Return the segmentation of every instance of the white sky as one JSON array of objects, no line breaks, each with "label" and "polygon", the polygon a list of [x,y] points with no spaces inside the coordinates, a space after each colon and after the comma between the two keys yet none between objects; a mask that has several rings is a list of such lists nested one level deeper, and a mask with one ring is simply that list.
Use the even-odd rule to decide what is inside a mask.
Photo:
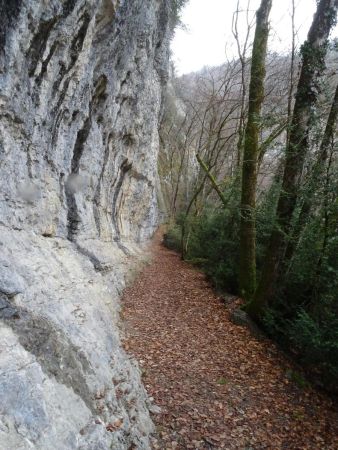
[{"label": "white sky", "polygon": [[[229,58],[235,55],[234,40],[231,31],[232,17],[237,5],[237,0],[190,0],[182,12],[182,21],[186,27],[186,31],[177,28],[172,44],[173,61],[178,75],[198,70],[205,66],[214,66],[221,65],[226,59],[226,51]],[[291,0],[273,0],[273,5],[270,17],[271,30],[269,40],[269,50],[287,53],[291,45]],[[296,29],[298,33],[297,39],[300,44],[305,40],[316,6],[316,0],[295,0],[296,8]],[[253,16],[260,3],[260,0],[250,0],[250,11]],[[245,14],[241,12],[241,22],[238,33],[245,33]],[[241,0],[241,7],[245,9],[249,0]],[[331,35],[338,36],[338,26]]]}]

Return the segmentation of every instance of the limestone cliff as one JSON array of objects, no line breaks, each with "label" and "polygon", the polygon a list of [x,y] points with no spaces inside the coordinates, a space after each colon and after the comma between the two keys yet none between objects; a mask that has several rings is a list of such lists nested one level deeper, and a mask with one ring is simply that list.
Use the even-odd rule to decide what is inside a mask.
[{"label": "limestone cliff", "polygon": [[158,148],[158,125],[163,87],[167,76],[170,0],[0,0],[0,366],[0,450],[41,449],[148,449],[152,423],[149,417],[145,392],[140,381],[138,369],[121,348],[118,327],[118,299],[128,274],[132,269],[141,242],[150,237],[157,223],[156,186],[156,167]]}]

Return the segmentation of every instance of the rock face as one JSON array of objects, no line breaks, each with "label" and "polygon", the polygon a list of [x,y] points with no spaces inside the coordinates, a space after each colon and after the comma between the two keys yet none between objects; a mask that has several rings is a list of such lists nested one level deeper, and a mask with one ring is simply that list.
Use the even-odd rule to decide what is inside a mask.
[{"label": "rock face", "polygon": [[127,277],[134,269],[141,243],[152,235],[157,222],[156,183],[158,143],[158,124],[161,107],[162,90],[167,78],[170,0],[9,0],[0,2],[0,450],[42,449],[148,449],[152,424],[147,407],[147,399],[136,364],[121,349],[118,318],[118,299]]}]

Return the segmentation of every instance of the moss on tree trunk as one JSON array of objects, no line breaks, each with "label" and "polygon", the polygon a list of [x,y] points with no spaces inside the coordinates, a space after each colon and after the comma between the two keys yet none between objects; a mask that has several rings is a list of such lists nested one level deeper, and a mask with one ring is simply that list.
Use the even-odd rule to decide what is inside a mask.
[{"label": "moss on tree trunk", "polygon": [[277,208],[275,226],[271,236],[263,269],[261,280],[253,301],[248,308],[248,312],[256,318],[260,317],[266,306],[272,299],[279,277],[291,228],[291,223],[297,200],[299,186],[305,159],[309,146],[309,133],[312,125],[313,111],[317,103],[320,91],[319,80],[325,66],[325,58],[327,50],[329,33],[335,22],[338,6],[338,0],[320,0],[306,41],[301,49],[302,61],[302,67],[296,93],[296,99],[292,118],[289,141],[286,148],[285,163],[282,186]]},{"label": "moss on tree trunk", "polygon": [[259,10],[257,12],[257,20],[252,55],[251,75],[249,91],[249,105],[247,125],[245,131],[242,171],[241,217],[240,236],[240,271],[239,275],[240,289],[240,293],[247,301],[251,300],[254,294],[256,285],[256,242],[255,219],[257,172],[257,165],[259,149],[259,132],[261,124],[261,110],[264,96],[265,63],[269,30],[268,19],[272,4],[272,0],[262,0]]}]

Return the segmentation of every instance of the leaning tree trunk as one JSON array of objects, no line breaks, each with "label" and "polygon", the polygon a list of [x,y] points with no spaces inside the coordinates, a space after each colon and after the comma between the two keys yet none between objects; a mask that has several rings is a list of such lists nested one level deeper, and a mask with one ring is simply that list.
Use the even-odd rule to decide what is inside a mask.
[{"label": "leaning tree trunk", "polygon": [[327,51],[329,33],[335,22],[338,8],[338,0],[320,0],[306,41],[301,49],[302,61],[302,66],[297,89],[289,139],[286,149],[284,175],[276,215],[275,226],[271,236],[263,269],[260,283],[253,302],[248,306],[248,311],[254,318],[259,319],[265,307],[272,299],[278,280],[291,226],[291,223],[297,200],[297,195],[305,159],[309,145],[309,133],[312,125],[313,111],[317,103],[320,91],[319,80],[325,66],[325,58]]},{"label": "leaning tree trunk", "polygon": [[259,136],[261,110],[264,96],[265,63],[269,30],[268,20],[272,4],[272,0],[262,0],[260,7],[257,12],[257,17],[255,34],[252,55],[251,76],[249,90],[249,102],[248,119],[245,134],[242,175],[241,214],[240,237],[240,270],[239,275],[240,289],[240,293],[247,301],[251,299],[255,291],[256,283],[256,257],[255,242],[256,238],[255,225],[256,192],[257,176],[257,164],[259,148],[258,144]]},{"label": "leaning tree trunk", "polygon": [[326,163],[332,148],[334,144],[335,136],[337,132],[338,106],[338,83],[333,100],[321,144],[316,161],[311,172],[308,184],[305,188],[305,193],[303,203],[294,229],[292,233],[292,238],[289,240],[286,251],[283,265],[287,266],[288,262],[292,260],[294,252],[297,247],[301,234],[306,224],[311,211],[313,197],[316,191],[317,180],[321,179],[326,168]]}]

